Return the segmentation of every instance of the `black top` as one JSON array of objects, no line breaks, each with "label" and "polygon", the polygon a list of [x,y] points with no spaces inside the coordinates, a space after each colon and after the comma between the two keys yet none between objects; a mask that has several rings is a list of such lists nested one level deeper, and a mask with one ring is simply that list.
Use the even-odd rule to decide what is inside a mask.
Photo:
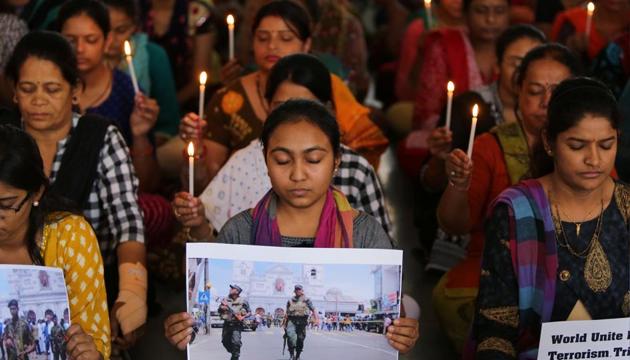
[{"label": "black top", "polygon": [[[476,359],[517,359],[520,342],[531,340],[520,338],[519,325],[527,321],[519,310],[519,288],[513,265],[509,240],[511,215],[507,205],[502,203],[495,207],[486,224],[486,235],[480,282],[483,291],[477,299],[477,307],[474,323],[474,335],[478,342]],[[599,240],[611,269],[612,283],[606,291],[597,293],[590,289],[584,278],[585,259],[572,255],[566,248],[559,245],[557,241],[564,243],[562,235],[556,231],[558,267],[556,277],[556,287],[551,321],[566,321],[578,300],[582,302],[593,319],[605,319],[627,317],[622,308],[625,296],[629,288],[629,244],[630,234],[627,223],[630,193],[627,186],[617,183],[613,199],[604,211]],[[576,239],[576,227],[574,223],[563,223],[565,234],[575,252],[583,252],[593,235],[597,222],[597,218],[582,224],[580,237]]]},{"label": "black top", "polygon": [[[600,233],[599,240],[610,266],[612,278],[612,283],[606,291],[597,293],[590,289],[585,280],[584,275],[586,259],[575,256],[566,248],[558,245],[558,272],[555,301],[552,316],[552,321],[566,321],[578,300],[582,302],[593,319],[603,319],[624,317],[622,306],[624,299],[629,287],[628,274],[629,259],[628,238],[628,230],[614,198],[605,210],[602,220],[602,229]],[[576,225],[572,223],[562,222],[563,230],[573,250],[579,253],[587,248],[596,230],[598,217],[582,224],[579,238],[576,232]],[[563,235],[556,233],[558,241],[564,243]],[[566,271],[569,275],[567,280]]]}]

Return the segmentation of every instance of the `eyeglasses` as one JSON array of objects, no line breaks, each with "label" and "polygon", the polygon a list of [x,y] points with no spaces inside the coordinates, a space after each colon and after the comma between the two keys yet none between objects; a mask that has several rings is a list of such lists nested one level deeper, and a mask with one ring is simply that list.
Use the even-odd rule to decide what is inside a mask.
[{"label": "eyeglasses", "polygon": [[18,213],[23,207],[29,198],[30,197],[30,193],[27,193],[23,200],[15,207],[10,206],[6,206],[0,205],[0,211],[2,212],[11,210],[12,211],[15,213]]}]

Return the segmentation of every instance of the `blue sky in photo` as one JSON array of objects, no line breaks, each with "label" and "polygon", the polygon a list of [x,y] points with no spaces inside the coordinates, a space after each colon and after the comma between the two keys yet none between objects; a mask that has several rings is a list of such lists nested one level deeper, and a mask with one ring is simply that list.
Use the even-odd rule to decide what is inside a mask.
[{"label": "blue sky in photo", "polygon": [[[368,300],[374,297],[374,280],[370,271],[374,265],[362,265],[324,264],[324,282],[327,288],[336,287],[342,289],[343,294],[352,296],[358,300]],[[228,296],[229,291],[229,286],[232,282],[233,260],[213,259],[210,262],[210,275],[212,286],[212,298]],[[270,268],[276,265],[281,265],[288,268],[297,274],[301,274],[302,264],[289,263],[255,262],[254,267],[254,273],[260,275]],[[287,286],[292,286],[292,284],[287,284]]]},{"label": "blue sky in photo", "polygon": [[7,270],[3,269],[1,270],[0,271],[0,294],[7,294],[9,293],[8,278],[7,276],[10,270]]}]

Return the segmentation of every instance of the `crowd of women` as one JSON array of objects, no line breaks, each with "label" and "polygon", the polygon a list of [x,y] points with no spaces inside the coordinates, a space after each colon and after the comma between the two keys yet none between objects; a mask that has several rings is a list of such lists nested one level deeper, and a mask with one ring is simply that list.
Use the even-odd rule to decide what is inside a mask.
[{"label": "crowd of women", "polygon": [[[398,166],[409,178],[413,208],[397,210],[412,213],[421,233],[415,255],[429,267],[446,272],[433,290],[433,308],[454,349],[465,359],[536,359],[542,323],[552,321],[606,319],[630,316],[630,186],[630,127],[630,0],[596,0],[594,12],[580,0],[440,0],[432,1],[303,0],[0,0],[0,264],[33,264],[63,268],[67,284],[72,325],[66,334],[70,359],[122,358],[144,333],[147,317],[160,311],[154,284],[167,278],[181,279],[182,243],[201,242],[293,247],[398,248],[378,170],[384,151],[395,151]],[[408,316],[404,315],[386,330],[390,346],[406,354],[421,340],[419,320]],[[169,315],[164,324],[165,340],[183,351],[191,340],[194,320],[185,312]],[[224,19],[229,13],[237,18],[234,52]],[[195,145],[194,179],[188,179],[187,143]],[[197,80],[202,70],[208,75],[202,91]],[[170,260],[173,274],[163,273]]]}]

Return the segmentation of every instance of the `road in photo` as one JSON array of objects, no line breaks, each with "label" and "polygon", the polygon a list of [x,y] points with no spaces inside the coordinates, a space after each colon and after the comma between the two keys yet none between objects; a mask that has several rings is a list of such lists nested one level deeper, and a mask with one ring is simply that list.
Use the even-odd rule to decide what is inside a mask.
[{"label": "road in photo", "polygon": [[[393,360],[397,358],[396,353],[388,344],[384,335],[371,332],[361,331],[356,329],[352,331],[341,331],[307,330],[304,350],[300,357],[301,360],[333,359],[340,358],[341,353],[344,360]],[[282,357],[283,335],[283,329],[276,327],[266,328],[260,327],[255,331],[243,331],[242,338],[241,359],[257,359],[280,360],[289,359],[288,348]],[[228,359],[230,355],[226,351],[221,344],[221,328],[213,328],[208,335],[199,335],[191,346],[190,360]]]}]

